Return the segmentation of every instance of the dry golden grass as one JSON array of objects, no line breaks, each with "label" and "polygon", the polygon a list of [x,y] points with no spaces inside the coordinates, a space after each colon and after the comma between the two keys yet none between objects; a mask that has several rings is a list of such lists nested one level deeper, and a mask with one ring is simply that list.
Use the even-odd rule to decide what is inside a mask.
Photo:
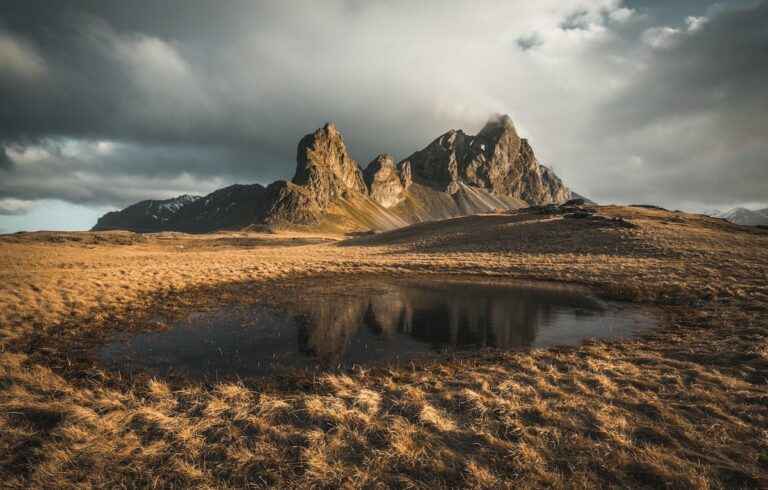
[{"label": "dry golden grass", "polygon": [[[339,243],[298,234],[136,235],[125,233],[30,234],[0,237],[0,477],[4,487],[318,487],[622,487],[745,488],[768,487],[768,233],[704,217],[640,208],[602,207],[600,213],[629,220],[636,228],[620,227],[609,221],[568,219],[525,212],[462,218]],[[606,295],[659,304],[667,315],[660,329],[638,340],[511,353],[481,353],[397,369],[370,369],[311,376],[298,373],[266,379],[231,380],[208,384],[138,375],[130,378],[103,369],[90,355],[91,348],[116,329],[150,328],[146,320],[159,311],[172,315],[192,306],[276,296],[301,277],[338,282],[361,273],[391,274],[448,273],[511,278],[563,280],[592,286]]]}]

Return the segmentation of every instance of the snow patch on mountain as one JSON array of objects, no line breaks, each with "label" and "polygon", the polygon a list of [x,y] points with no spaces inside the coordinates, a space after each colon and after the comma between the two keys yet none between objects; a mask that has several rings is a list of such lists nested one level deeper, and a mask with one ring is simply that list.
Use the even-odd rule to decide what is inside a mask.
[{"label": "snow patch on mountain", "polygon": [[768,208],[759,210],[751,210],[742,207],[738,207],[713,215],[716,217],[721,218],[736,224],[748,226],[768,226]]}]

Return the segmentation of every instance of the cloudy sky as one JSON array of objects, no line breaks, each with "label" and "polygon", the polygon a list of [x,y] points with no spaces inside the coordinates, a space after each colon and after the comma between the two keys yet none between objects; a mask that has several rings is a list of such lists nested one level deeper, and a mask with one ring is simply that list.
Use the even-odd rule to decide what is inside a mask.
[{"label": "cloudy sky", "polygon": [[203,194],[232,183],[268,182],[293,176],[297,140],[328,120],[336,121],[354,157],[364,165],[381,151],[403,158],[452,127],[475,133],[492,113],[509,113],[544,164],[553,167],[571,188],[600,202],[643,202],[696,211],[737,206],[768,207],[768,0],[597,0],[366,2],[343,1],[283,2],[171,0],[160,2],[94,0],[65,2],[4,0],[0,8],[0,233],[26,229],[86,229],[104,212],[147,198],[165,198],[184,193]]}]

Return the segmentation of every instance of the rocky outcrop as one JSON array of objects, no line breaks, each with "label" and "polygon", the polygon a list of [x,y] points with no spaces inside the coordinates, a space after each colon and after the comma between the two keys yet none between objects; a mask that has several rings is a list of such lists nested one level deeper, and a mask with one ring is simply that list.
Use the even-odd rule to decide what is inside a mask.
[{"label": "rocky outcrop", "polygon": [[573,195],[551,170],[539,164],[527,140],[520,138],[507,115],[490,120],[476,136],[468,135],[460,130],[451,130],[396,165],[390,155],[378,155],[363,171],[349,154],[342,137],[335,125],[330,123],[300,139],[297,150],[296,169],[292,182],[278,181],[265,188],[259,184],[230,186],[200,198],[189,195],[166,201],[144,201],[118,212],[109,213],[100,219],[93,230],[124,229],[136,231],[155,231],[172,230],[194,232],[244,228],[251,225],[268,224],[277,227],[310,226],[332,231],[391,229],[413,223],[566,201]]},{"label": "rocky outcrop", "polygon": [[401,181],[406,190],[410,187],[413,181],[412,176],[412,171],[410,162],[405,161],[398,164],[398,168]]},{"label": "rocky outcrop", "polygon": [[278,181],[268,187],[268,205],[263,221],[275,225],[318,225],[323,214],[331,204],[341,199],[367,196],[367,190],[358,164],[349,154],[341,134],[333,123],[328,123],[315,132],[304,136],[298,144],[296,169],[292,182]]},{"label": "rocky outcrop", "polygon": [[317,200],[310,188],[297,185],[291,182],[276,181],[267,188],[269,206],[265,213],[263,221],[268,224],[279,225],[288,223],[302,225],[315,225],[319,223],[324,209],[319,205]]},{"label": "rocky outcrop", "polygon": [[553,172],[540,164],[527,140],[519,137],[509,116],[504,115],[489,121],[476,136],[467,135],[462,130],[451,130],[439,137],[424,149],[415,153],[403,161],[401,165],[409,164],[416,179],[451,194],[458,192],[462,183],[489,191],[498,196],[518,198],[531,205],[563,202],[570,198],[570,192]]},{"label": "rocky outcrop", "polygon": [[351,194],[366,194],[367,190],[363,180],[361,172],[357,162],[350,157],[341,135],[333,123],[327,123],[324,127],[303,137],[298,145],[296,170],[292,183],[305,188],[310,194],[320,208],[325,208],[333,199],[346,197]]},{"label": "rocky outcrop", "polygon": [[391,156],[387,154],[380,154],[372,161],[368,165],[363,173],[363,177],[368,189],[370,198],[385,208],[390,208],[405,200],[405,194],[412,181],[410,173],[410,165],[405,165],[402,176]]}]

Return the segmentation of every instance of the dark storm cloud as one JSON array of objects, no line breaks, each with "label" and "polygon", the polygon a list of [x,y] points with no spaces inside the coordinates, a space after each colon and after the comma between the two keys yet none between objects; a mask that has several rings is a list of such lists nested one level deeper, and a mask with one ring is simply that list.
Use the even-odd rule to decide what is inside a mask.
[{"label": "dark storm cloud", "polygon": [[682,24],[687,16],[692,16],[711,15],[728,8],[750,7],[760,3],[761,0],[715,0],[711,1],[695,0],[627,0],[625,3],[627,7],[635,9],[640,13],[652,17],[655,21],[669,25]]},{"label": "dark storm cloud", "polygon": [[[0,199],[34,200],[59,199],[75,203],[122,206],[136,200],[185,192],[202,193],[233,182],[263,182],[292,177],[297,140],[328,120],[335,120],[352,152],[362,165],[382,151],[405,157],[451,127],[476,131],[490,113],[510,112],[545,164],[552,165],[577,190],[605,200],[649,200],[676,204],[682,194],[690,201],[706,202],[712,189],[705,176],[749,175],[753,181],[740,187],[736,179],[722,189],[721,200],[736,202],[761,193],[759,163],[766,164],[753,129],[766,126],[757,83],[766,67],[764,38],[751,14],[764,19],[765,3],[744,12],[717,9],[707,2],[655,2],[651,0],[545,0],[534,2],[355,3],[329,0],[320,9],[313,3],[214,2],[198,0],[154,2],[82,1],[52,5],[47,1],[4,2],[0,14]],[[697,158],[700,172],[686,181],[686,193],[679,188]],[[687,16],[710,17],[690,33]],[[735,143],[711,148],[720,134]]]},{"label": "dark storm cloud", "polygon": [[610,112],[624,122],[625,129],[667,117],[678,117],[708,111],[738,125],[735,136],[754,137],[756,117],[761,117],[768,105],[765,87],[768,68],[768,2],[755,8],[725,12],[706,22],[693,32],[678,32],[670,34],[670,46],[655,53],[651,70],[621,97],[625,100],[643,100],[643,104],[623,104],[618,100]]},{"label": "dark storm cloud", "polygon": [[588,29],[591,22],[589,16],[589,11],[579,10],[566,17],[560,24],[560,28],[564,30],[583,30]]},{"label": "dark storm cloud", "polygon": [[8,155],[6,150],[3,145],[0,149],[0,171],[6,170],[10,170],[13,163]]},{"label": "dark storm cloud", "polygon": [[[165,198],[184,193],[205,193],[235,182],[240,172],[255,160],[269,162],[269,157],[226,147],[216,147],[201,145],[162,145],[81,141],[70,141],[66,143],[48,142],[26,147],[16,146],[12,153],[19,161],[7,179],[0,179],[0,196],[12,196],[21,200],[57,199],[77,204],[124,206],[149,197]],[[262,167],[261,176],[252,180],[267,183],[281,176],[264,172]]]},{"label": "dark storm cloud", "polygon": [[[251,2],[229,3],[216,8],[212,2],[164,2],[160,3],[85,2],[52,9],[48,2],[25,2],[4,5],[2,37],[15,53],[14,63],[0,80],[2,91],[7,95],[0,109],[0,140],[14,143],[45,138],[48,146],[63,139],[124,141],[129,150],[116,165],[102,168],[102,174],[189,173],[200,177],[213,176],[250,181],[291,176],[296,143],[302,135],[334,118],[364,163],[380,151],[401,153],[437,135],[436,131],[462,122],[411,111],[405,104],[417,102],[418,94],[400,93],[394,83],[384,88],[386,73],[377,87],[377,74],[354,68],[365,61],[361,54],[337,44],[335,29],[355,14],[343,4],[328,4],[329,16],[316,15],[313,22],[297,19],[291,10],[257,6]],[[85,166],[75,158],[63,159],[55,153],[36,170],[41,174],[53,168],[75,174]],[[381,90],[401,103],[377,105],[376,98]],[[81,189],[62,189],[59,196],[89,196]],[[177,150],[175,154],[157,159],[157,147]],[[100,202],[102,194],[121,193],[123,189],[92,194]],[[12,183],[3,186],[6,192],[24,187]],[[35,197],[52,189],[42,185]],[[187,155],[199,150],[198,159]]]},{"label": "dark storm cloud", "polygon": [[[643,171],[633,183],[634,192],[620,186],[616,190],[635,193],[644,188],[655,188],[661,196],[675,194],[681,199],[707,201],[713,205],[728,205],[737,202],[764,201],[768,198],[768,143],[765,138],[765,126],[768,121],[768,96],[764,87],[768,73],[768,2],[753,7],[724,10],[696,25],[692,24],[664,32],[650,32],[646,40],[658,48],[652,51],[647,70],[602,109],[602,118],[594,124],[607,128],[629,155],[641,155]],[[661,41],[651,36],[662,36]]]},{"label": "dark storm cloud", "polygon": [[544,43],[539,36],[535,33],[529,35],[520,37],[516,40],[516,44],[524,51],[532,49]]},{"label": "dark storm cloud", "polygon": [[[333,117],[342,126],[358,128],[368,134],[382,128],[383,117],[395,127],[416,126],[420,121],[402,107],[370,104],[383,87],[358,85],[373,78],[364,67],[356,71],[354,64],[369,62],[364,54],[353,51],[333,33],[344,21],[354,22],[354,9],[348,9],[345,3],[328,4],[329,16],[307,23],[290,10],[257,6],[252,2],[228,3],[216,8],[211,2],[168,2],[156,3],[88,2],[52,10],[47,2],[20,2],[9,6],[6,21],[10,33],[45,63],[45,75],[19,83],[19,77],[7,77],[2,88],[10,96],[0,110],[0,134],[5,140],[35,136],[118,140],[162,144],[226,145],[256,150],[289,167],[294,157],[295,142],[304,134]],[[362,138],[367,150],[383,139],[381,134]],[[403,103],[417,100],[414,95],[399,94]],[[383,142],[398,145],[397,139],[384,134]],[[247,24],[237,16],[245,10],[251,22]],[[361,114],[367,110],[377,112],[372,115]]]}]

